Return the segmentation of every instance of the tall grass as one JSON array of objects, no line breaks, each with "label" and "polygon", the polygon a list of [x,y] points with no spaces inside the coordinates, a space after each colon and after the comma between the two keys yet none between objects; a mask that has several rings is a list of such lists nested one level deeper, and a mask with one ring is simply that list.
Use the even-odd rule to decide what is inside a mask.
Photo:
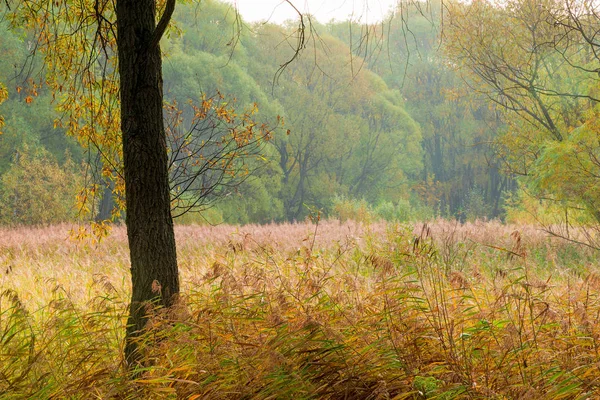
[{"label": "tall grass", "polygon": [[104,242],[94,245],[67,240],[68,226],[0,231],[0,399],[75,399],[473,399],[588,399],[600,397],[600,279],[595,252],[550,238],[531,226],[508,226],[493,222],[460,225],[446,221],[411,226],[328,221],[319,225],[299,224],[236,227],[178,227],[177,235],[184,294],[175,310],[153,310],[147,334],[140,338],[145,364],[134,379],[128,375],[121,358],[129,288],[125,230],[117,227]]}]

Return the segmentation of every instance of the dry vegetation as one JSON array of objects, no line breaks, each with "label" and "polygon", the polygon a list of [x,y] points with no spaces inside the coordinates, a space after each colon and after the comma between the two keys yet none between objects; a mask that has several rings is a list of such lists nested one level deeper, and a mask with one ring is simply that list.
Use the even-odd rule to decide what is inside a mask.
[{"label": "dry vegetation", "polygon": [[121,353],[129,285],[125,230],[118,228],[99,245],[67,240],[68,227],[0,230],[0,398],[5,399],[126,399],[292,399],[583,399],[600,397],[600,276],[593,251],[549,238],[535,228],[487,223],[459,225],[441,220],[429,226],[365,225],[332,221],[310,224],[231,227],[179,227],[177,231],[184,290],[180,308],[168,313],[155,309],[145,341],[145,368],[133,379],[126,377]]}]

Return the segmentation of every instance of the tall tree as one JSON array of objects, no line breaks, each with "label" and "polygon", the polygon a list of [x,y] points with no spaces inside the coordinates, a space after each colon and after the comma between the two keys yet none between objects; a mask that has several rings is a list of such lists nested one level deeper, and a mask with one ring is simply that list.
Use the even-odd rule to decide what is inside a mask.
[{"label": "tall tree", "polygon": [[597,5],[585,2],[565,2],[553,0],[512,0],[501,4],[483,1],[469,5],[452,3],[448,8],[445,49],[453,64],[462,68],[465,77],[473,89],[481,93],[497,105],[510,129],[496,141],[498,154],[510,170],[521,176],[521,181],[540,199],[552,200],[562,206],[588,209],[593,217],[600,221],[599,204],[593,176],[598,176],[598,146],[594,146],[596,132],[597,76],[596,36],[599,31]]},{"label": "tall tree", "polygon": [[[377,57],[372,57],[368,60],[370,68],[379,74],[390,87],[399,90],[405,99],[407,112],[420,124],[422,132],[423,167],[420,181],[416,186],[422,200],[442,214],[449,217],[497,217],[500,210],[500,196],[508,181],[499,177],[491,149],[487,144],[500,128],[494,118],[494,111],[487,102],[475,97],[440,50],[442,35],[442,12],[448,7],[436,0],[430,0],[425,8],[422,4],[399,4],[389,20],[389,24],[378,29],[383,30],[383,43]],[[481,207],[473,207],[475,198]]]},{"label": "tall tree", "polygon": [[[39,78],[52,88],[58,100],[58,107],[66,118],[57,125],[65,124],[69,133],[77,137],[83,145],[93,147],[101,154],[107,173],[116,180],[115,191],[126,196],[126,222],[131,262],[132,292],[125,350],[127,360],[135,364],[141,357],[136,339],[144,329],[151,306],[170,307],[176,303],[180,289],[170,196],[168,147],[163,117],[163,90],[161,40],[171,20],[177,0],[156,1],[151,0],[85,0],[74,4],[68,0],[5,0],[0,6],[14,28],[24,27],[31,32],[33,49],[44,54],[47,76]],[[242,119],[248,129],[233,131],[230,143],[239,143],[239,148],[255,141],[254,123],[243,114]],[[261,135],[268,139],[271,131],[260,127]],[[4,98],[4,89],[0,86],[0,100]],[[237,147],[227,153],[235,157]],[[299,49],[304,45],[302,38],[298,43]],[[200,106],[198,114],[207,110]],[[191,179],[198,179],[197,171]],[[223,106],[214,111],[225,111]]]},{"label": "tall tree", "polygon": [[[380,78],[366,68],[359,57],[353,57],[346,43],[324,32],[317,40],[308,42],[304,53],[282,72],[272,92],[285,111],[286,126],[291,134],[276,136],[273,142],[279,154],[279,164],[283,173],[282,182],[286,219],[293,220],[303,219],[311,207],[326,210],[333,205],[335,196],[364,199],[372,203],[380,201],[394,201],[407,196],[406,183],[418,176],[422,167],[420,142],[422,132],[405,110],[403,99],[399,92],[390,90]],[[259,28],[260,41],[247,43],[248,54],[254,55],[248,64],[251,75],[264,87],[271,87],[272,76],[264,67],[263,59],[272,59],[283,62],[291,50],[277,45],[291,35],[290,29],[267,24]],[[319,26],[318,31],[323,32],[329,27]]]},{"label": "tall tree", "polygon": [[176,300],[180,289],[175,240],[170,202],[167,147],[163,116],[163,88],[161,52],[159,43],[167,27],[175,7],[175,0],[168,0],[160,20],[156,23],[156,0],[118,0],[116,7],[121,109],[121,121],[126,199],[126,222],[131,262],[132,293],[127,331],[126,357],[131,360],[137,358],[135,336],[144,329],[148,303],[156,303],[169,308]]}]

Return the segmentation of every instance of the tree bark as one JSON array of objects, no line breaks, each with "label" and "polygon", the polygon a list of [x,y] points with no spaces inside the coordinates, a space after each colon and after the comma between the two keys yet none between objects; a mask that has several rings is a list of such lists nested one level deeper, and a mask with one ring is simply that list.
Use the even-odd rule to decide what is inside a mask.
[{"label": "tree bark", "polygon": [[114,181],[107,179],[103,181],[104,187],[101,198],[98,211],[94,219],[97,222],[101,222],[112,219],[112,212],[115,206],[115,203],[113,197]]},{"label": "tree bark", "polygon": [[170,205],[167,150],[163,114],[163,91],[161,51],[158,42],[162,33],[157,34],[156,21],[156,0],[117,0],[117,39],[119,63],[121,107],[121,118],[126,196],[126,222],[131,262],[132,293],[126,338],[125,356],[130,364],[139,362],[140,358],[136,339],[143,331],[147,320],[148,306],[153,305],[169,307],[174,303],[179,292],[179,282],[175,241]]}]

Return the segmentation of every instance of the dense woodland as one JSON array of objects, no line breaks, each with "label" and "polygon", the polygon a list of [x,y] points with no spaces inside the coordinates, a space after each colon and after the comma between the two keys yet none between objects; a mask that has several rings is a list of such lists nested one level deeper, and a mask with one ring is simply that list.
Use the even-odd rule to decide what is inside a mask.
[{"label": "dense woodland", "polygon": [[[194,124],[192,104],[200,104],[207,99],[226,105],[233,115],[250,114],[254,122],[272,127],[270,137],[247,152],[240,168],[243,178],[219,180],[219,189],[206,194],[193,210],[200,213],[184,213],[178,222],[240,223],[302,220],[316,211],[328,216],[366,220],[421,220],[438,216],[463,220],[506,218],[507,211],[523,216],[524,193],[516,191],[515,176],[503,159],[497,143],[509,131],[503,113],[469,85],[443,46],[439,4],[431,3],[425,10],[413,5],[407,9],[400,8],[383,24],[368,26],[347,22],[311,23],[306,44],[295,61],[281,68],[296,52],[291,36],[297,27],[291,20],[287,26],[269,24],[239,25],[229,4],[209,0],[198,5],[179,5],[175,15],[176,23],[163,43],[164,65],[165,117],[173,123],[169,132],[174,154],[178,135]],[[103,165],[95,143],[78,143],[69,133],[55,95],[46,87],[43,63],[31,53],[33,43],[28,32],[11,30],[2,22],[0,82],[4,82],[9,96],[0,107],[4,122],[0,144],[0,218],[4,224],[44,224],[86,218],[121,218],[111,209],[118,208],[122,195],[106,177],[117,176],[118,166]],[[212,127],[212,134],[226,131],[227,127]]]},{"label": "dense woodland", "polygon": [[[298,49],[297,20],[284,25],[243,23],[229,4],[206,0],[200,4],[179,4],[168,37],[163,40],[165,111],[171,161],[172,195],[177,222],[237,223],[302,220],[314,212],[343,219],[406,221],[439,217],[472,220],[480,218],[547,223],[598,221],[597,146],[594,141],[597,97],[596,17],[586,17],[585,8],[564,9],[556,2],[509,1],[505,5],[448,3],[443,10],[438,2],[402,4],[381,23],[367,26],[348,21],[321,24],[306,16],[305,43]],[[0,61],[2,137],[0,144],[0,220],[6,224],[44,224],[81,219],[122,219],[124,196],[119,150],[115,150],[115,88],[95,89],[100,113],[86,116],[86,98],[60,95],[68,78],[59,74],[77,59],[47,64],[36,50],[35,27],[3,19],[0,45],[4,55]],[[249,125],[265,128],[260,139],[242,145],[229,134]],[[194,185],[186,185],[190,171],[195,174]],[[62,92],[78,93],[76,84]],[[114,76],[102,84],[115,85]],[[188,151],[193,160],[179,156]]]}]

